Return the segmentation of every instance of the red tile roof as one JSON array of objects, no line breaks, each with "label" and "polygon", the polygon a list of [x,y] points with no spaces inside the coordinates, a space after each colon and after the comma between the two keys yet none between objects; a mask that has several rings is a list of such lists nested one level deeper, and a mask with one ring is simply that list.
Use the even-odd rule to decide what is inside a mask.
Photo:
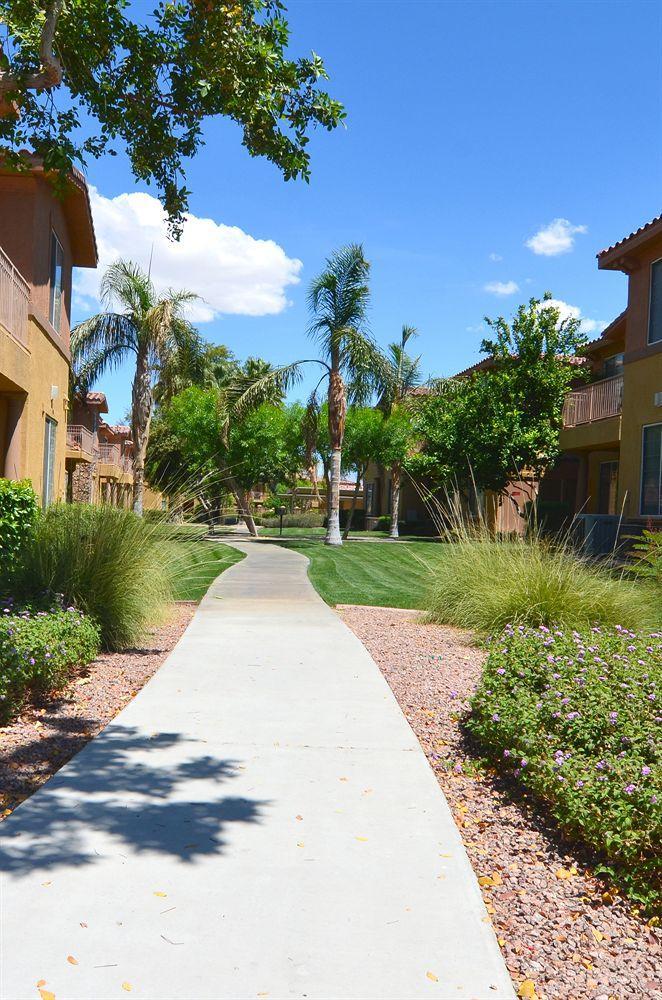
[{"label": "red tile roof", "polygon": [[662,222],[662,213],[656,217],[628,235],[610,246],[600,251],[597,255],[598,260],[611,253],[616,250],[625,249],[627,244],[639,237],[643,234],[656,227],[660,226]]}]

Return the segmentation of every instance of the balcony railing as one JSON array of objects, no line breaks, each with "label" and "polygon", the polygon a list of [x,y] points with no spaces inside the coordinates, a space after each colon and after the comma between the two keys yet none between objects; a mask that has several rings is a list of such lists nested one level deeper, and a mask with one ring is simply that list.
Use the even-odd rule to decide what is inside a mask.
[{"label": "balcony railing", "polygon": [[0,323],[22,346],[28,347],[28,308],[30,291],[27,283],[10,259],[0,247]]},{"label": "balcony railing", "polygon": [[618,375],[613,377],[589,384],[570,393],[565,399],[563,411],[563,423],[565,427],[573,427],[616,416],[621,413],[622,407],[623,383],[623,375]]},{"label": "balcony railing", "polygon": [[91,431],[82,425],[70,425],[67,426],[66,440],[67,448],[78,451],[85,455],[93,456],[95,449],[95,438]]},{"label": "balcony railing", "polygon": [[100,463],[120,467],[121,463],[121,452],[119,444],[114,444],[102,443],[99,447],[99,459]]}]

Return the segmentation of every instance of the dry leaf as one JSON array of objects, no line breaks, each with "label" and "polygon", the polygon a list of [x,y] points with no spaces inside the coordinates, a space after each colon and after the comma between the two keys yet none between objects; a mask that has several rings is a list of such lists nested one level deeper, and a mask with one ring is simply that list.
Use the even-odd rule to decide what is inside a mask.
[{"label": "dry leaf", "polygon": [[304,847],[304,842],[297,842],[297,847],[302,848]]},{"label": "dry leaf", "polygon": [[51,885],[52,883],[51,881],[47,881],[41,884],[43,887],[47,887]]},{"label": "dry leaf", "polygon": [[121,988],[125,991],[127,992],[131,992],[132,990],[132,986],[128,981],[127,983],[126,981],[121,984]]},{"label": "dry leaf", "polygon": [[562,880],[566,880],[571,878],[575,874],[577,870],[560,868],[555,873],[557,879]]},{"label": "dry leaf", "polygon": [[39,988],[41,1000],[56,1000],[55,994],[51,991]]},{"label": "dry leaf", "polygon": [[[304,818],[300,815],[298,815],[295,817],[297,821],[302,821],[303,819]],[[260,995],[262,994],[257,994]]]},{"label": "dry leaf", "polygon": [[86,922],[80,922],[81,929],[82,928],[87,928],[88,926]]},{"label": "dry leaf", "polygon": [[589,971],[593,969],[593,966],[590,960],[586,958],[582,958],[581,961],[581,965]]},{"label": "dry leaf", "polygon": [[537,1000],[537,995],[535,989],[535,984],[533,980],[527,979],[521,983],[518,992],[518,996],[522,998],[527,998],[527,1000]]},{"label": "dry leaf", "polygon": [[426,977],[430,980],[434,982],[439,982],[438,978],[435,974],[430,971],[429,971],[427,972],[426,973]]},{"label": "dry leaf", "polygon": [[67,958],[67,962],[72,965],[76,966],[79,964],[77,960],[74,956],[68,954]]},{"label": "dry leaf", "polygon": [[591,932],[596,942],[600,942],[604,939],[604,935],[598,930],[594,928],[591,928]]},{"label": "dry leaf", "polygon": [[166,898],[167,897],[167,893],[162,891],[155,891],[153,894],[158,897],[162,898]]},{"label": "dry leaf", "polygon": [[36,987],[39,989],[41,987],[46,985],[46,981],[45,979],[41,979],[36,983]]},{"label": "dry leaf", "polygon": [[502,947],[506,944],[505,939],[501,938],[498,938],[498,943],[500,947]]},{"label": "dry leaf", "polygon": [[356,835],[355,839],[360,842],[367,842],[368,838],[367,837],[357,836]]},{"label": "dry leaf", "polygon": [[348,778],[346,777],[341,777],[340,776],[339,781],[346,782],[348,781]]}]

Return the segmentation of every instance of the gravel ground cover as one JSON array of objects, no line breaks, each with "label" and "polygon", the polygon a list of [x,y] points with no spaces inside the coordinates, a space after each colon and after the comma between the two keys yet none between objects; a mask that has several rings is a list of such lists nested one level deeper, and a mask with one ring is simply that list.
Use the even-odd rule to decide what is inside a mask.
[{"label": "gravel ground cover", "polygon": [[379,666],[423,748],[450,805],[481,887],[505,960],[520,996],[545,1000],[617,1000],[662,997],[661,965],[662,941],[659,931],[632,914],[630,907],[590,874],[591,857],[564,841],[522,797],[514,796],[500,778],[477,770],[457,721],[477,683],[484,659],[484,652],[471,646],[467,633],[451,628],[419,623],[416,612],[387,608],[343,606],[338,609],[345,622],[363,642]]},{"label": "gravel ground cover", "polygon": [[0,821],[6,818],[20,802],[35,791],[111,721],[160,667],[190,622],[197,605],[188,602],[176,605],[170,620],[162,626],[149,631],[149,644],[143,648],[117,653],[102,654],[85,668],[60,692],[26,708],[12,723],[0,730]]}]

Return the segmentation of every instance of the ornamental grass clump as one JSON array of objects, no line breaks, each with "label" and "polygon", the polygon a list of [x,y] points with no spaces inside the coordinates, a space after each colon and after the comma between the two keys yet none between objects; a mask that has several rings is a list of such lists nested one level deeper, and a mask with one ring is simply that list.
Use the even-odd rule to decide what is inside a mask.
[{"label": "ornamental grass clump", "polygon": [[489,653],[479,687],[474,696],[466,728],[495,763],[540,800],[566,833],[594,849],[598,855],[595,870],[615,879],[631,898],[653,908],[660,903],[659,885],[655,886],[656,857],[662,837],[662,760],[660,690],[662,683],[662,632],[636,632],[621,626],[573,630],[508,624],[503,632],[489,641]]},{"label": "ornamental grass clump", "polygon": [[64,602],[83,611],[99,624],[104,648],[121,649],[133,646],[143,638],[147,627],[162,620],[172,597],[172,563],[168,547],[159,534],[158,525],[148,523],[128,510],[104,505],[61,504],[51,506],[41,514],[14,570],[10,581],[17,598],[30,599],[44,595],[59,595]]},{"label": "ornamental grass clump", "polygon": [[40,695],[61,687],[74,669],[91,661],[98,654],[100,643],[100,629],[91,619],[72,607],[65,608],[55,606],[45,610],[30,608],[15,609],[12,600],[0,602],[0,722],[6,722],[19,710],[28,695]]}]

